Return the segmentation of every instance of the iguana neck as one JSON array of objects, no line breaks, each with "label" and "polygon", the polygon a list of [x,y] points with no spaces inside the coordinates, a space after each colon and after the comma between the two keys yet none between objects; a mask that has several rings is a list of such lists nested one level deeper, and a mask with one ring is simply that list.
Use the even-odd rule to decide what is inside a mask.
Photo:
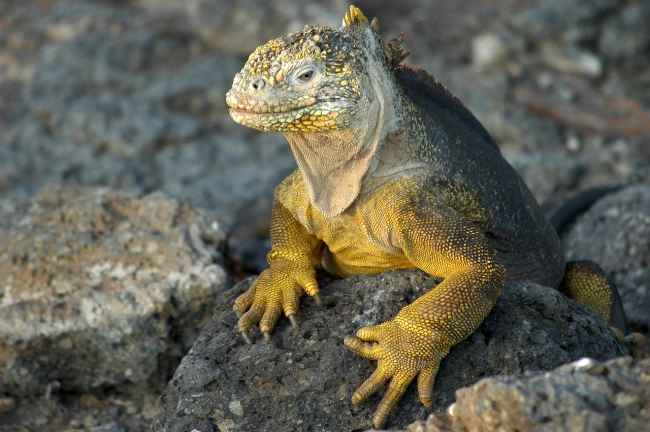
[{"label": "iguana neck", "polygon": [[416,107],[395,86],[391,80],[374,84],[375,98],[368,103],[359,127],[323,133],[305,133],[293,132],[284,134],[292,151],[307,188],[311,202],[325,215],[330,217],[339,215],[352,205],[357,197],[373,190],[386,182],[424,167],[423,163],[413,162],[414,153],[408,150],[409,137],[417,136],[422,133],[418,122],[403,116],[404,110],[411,112]]},{"label": "iguana neck", "polygon": [[[352,205],[361,192],[364,185],[364,178],[388,161],[399,162],[395,152],[387,144],[394,140],[390,137],[409,136],[408,132],[401,129],[409,128],[412,122],[401,121],[407,104],[411,104],[399,89],[392,71],[388,70],[386,64],[373,53],[379,52],[376,47],[369,47],[367,66],[368,76],[364,86],[367,90],[360,106],[366,109],[358,109],[358,119],[352,128],[318,133],[290,132],[284,134],[290,146],[306,185],[311,202],[326,216],[335,216],[340,214]],[[387,156],[386,152],[395,153]]]}]

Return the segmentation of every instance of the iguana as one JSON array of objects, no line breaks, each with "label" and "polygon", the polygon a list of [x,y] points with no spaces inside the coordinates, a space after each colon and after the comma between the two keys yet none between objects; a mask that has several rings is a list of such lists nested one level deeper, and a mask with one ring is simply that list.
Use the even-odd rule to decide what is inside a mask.
[{"label": "iguana", "polygon": [[262,44],[251,54],[242,70],[236,74],[226,100],[232,119],[247,127],[284,134],[299,168],[276,187],[271,219],[271,250],[267,255],[268,265],[250,289],[235,300],[234,309],[240,316],[237,327],[248,342],[248,330],[256,324],[267,339],[283,312],[295,326],[300,297],[305,293],[318,301],[319,291],[314,269],[319,266],[338,276],[372,274],[397,269],[417,268],[443,279],[439,285],[404,308],[391,321],[359,329],[355,336],[344,339],[344,345],[362,357],[378,361],[376,371],[352,394],[352,404],[360,404],[387,382],[387,389],[373,416],[373,425],[379,429],[416,376],[420,401],[426,406],[432,405],[432,389],[439,365],[451,348],[474,332],[492,309],[507,279],[525,279],[560,289],[619,327],[623,325],[621,304],[602,271],[592,262],[565,263],[558,237],[517,172],[504,159],[490,135],[460,101],[426,73],[400,64],[408,53],[399,39],[384,44],[378,33],[377,19],[370,22],[359,9],[351,5],[339,30],[325,26],[306,26],[303,30]]}]

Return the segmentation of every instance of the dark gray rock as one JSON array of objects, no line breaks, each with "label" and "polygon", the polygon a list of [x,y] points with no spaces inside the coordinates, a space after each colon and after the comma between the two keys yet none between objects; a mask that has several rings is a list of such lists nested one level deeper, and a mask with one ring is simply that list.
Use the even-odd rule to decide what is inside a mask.
[{"label": "dark gray rock", "polygon": [[104,189],[53,188],[43,190],[33,201],[0,200],[0,395],[34,396],[59,389],[66,392],[96,391],[103,388],[119,386],[123,391],[140,386],[162,386],[181,355],[192,343],[206,319],[217,296],[229,286],[221,254],[225,234],[220,229],[218,223],[188,206],[157,193],[142,197]]},{"label": "dark gray rock", "polygon": [[567,259],[590,259],[602,266],[619,290],[627,316],[633,328],[645,332],[650,329],[650,183],[642,183],[622,190],[604,197],[583,214],[568,231],[564,238]]},{"label": "dark gray rock", "polygon": [[619,4],[619,0],[576,0],[569,4],[563,0],[543,0],[513,17],[512,24],[520,31],[526,34],[535,42],[554,37],[563,36],[571,42],[581,42],[594,36],[597,32],[596,24],[598,19],[604,15],[616,9]]},{"label": "dark gray rock", "polygon": [[[220,300],[213,319],[179,366],[163,397],[163,413],[152,429],[166,432],[227,430],[322,431],[355,430],[368,428],[378,397],[354,411],[349,402],[353,390],[375,369],[373,364],[352,354],[343,347],[342,340],[362,326],[390,319],[402,307],[429,289],[433,280],[416,271],[387,273],[370,277],[355,277],[322,285],[323,306],[317,308],[308,299],[302,303],[303,321],[295,334],[285,320],[281,321],[272,338],[272,345],[259,340],[248,346],[236,333],[236,318],[231,310],[232,300],[248,286],[249,280],[228,291]],[[507,287],[492,313],[473,335],[453,349],[442,365],[435,387],[434,409],[441,409],[453,401],[454,391],[483,377],[498,374],[519,374],[529,370],[548,370],[567,362],[588,356],[606,360],[625,352],[603,322],[554,290],[534,284],[518,283]],[[411,388],[389,421],[389,425],[403,427],[417,418],[423,418],[427,412],[417,400],[415,389]]]},{"label": "dark gray rock", "polygon": [[155,177],[151,176],[155,187],[174,197],[186,199],[196,207],[209,209],[228,227],[239,224],[254,202],[256,207],[260,205],[261,219],[269,223],[273,192],[278,183],[295,168],[295,163],[283,138],[279,135],[250,133],[242,131],[228,134],[214,134],[180,146],[171,146],[160,151],[153,160]]},{"label": "dark gray rock", "polygon": [[31,25],[56,36],[37,53],[30,69],[30,79],[18,88],[23,90],[17,94],[19,113],[11,113],[0,137],[0,192],[7,191],[15,196],[30,197],[44,185],[55,183],[107,186],[144,192],[161,190],[175,197],[186,199],[196,206],[210,209],[225,224],[235,223],[241,206],[261,195],[272,195],[272,188],[295,166],[287,146],[278,136],[263,136],[233,124],[226,111],[224,95],[244,60],[239,56],[211,50],[185,20],[162,15],[152,19],[141,10],[125,6],[111,7],[107,4],[91,6],[71,0],[68,8],[53,7],[50,15],[32,20]]},{"label": "dark gray rock", "polygon": [[254,0],[241,0],[234,2],[227,0],[187,0],[183,1],[137,0],[141,4],[151,10],[169,10],[187,16],[193,28],[205,41],[223,52],[236,53],[246,56],[262,42],[289,32],[300,30],[305,23],[313,23],[338,25],[344,12],[344,3],[334,0],[317,0],[306,4],[298,0],[278,0],[270,2],[261,2]]},{"label": "dark gray rock", "polygon": [[648,52],[650,48],[650,26],[647,25],[650,21],[650,3],[641,0],[640,2],[629,4],[614,16],[609,19],[604,23],[602,32],[599,42],[599,47],[601,52],[613,60],[627,60],[638,63],[643,62],[643,54]]}]

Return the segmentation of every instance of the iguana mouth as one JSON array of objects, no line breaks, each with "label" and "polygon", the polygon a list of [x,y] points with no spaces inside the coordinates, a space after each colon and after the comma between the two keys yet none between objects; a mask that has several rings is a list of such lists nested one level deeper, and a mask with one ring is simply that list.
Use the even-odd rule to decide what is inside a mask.
[{"label": "iguana mouth", "polygon": [[317,99],[310,96],[297,98],[293,100],[275,100],[276,103],[270,103],[262,99],[251,98],[247,95],[231,90],[226,95],[226,103],[231,112],[246,114],[276,114],[287,113],[305,108],[313,105],[317,103]]},{"label": "iguana mouth", "polygon": [[319,102],[314,102],[309,104],[293,106],[292,107],[280,106],[271,107],[269,106],[257,106],[241,105],[229,106],[229,111],[236,113],[253,115],[256,114],[262,115],[267,114],[285,114],[299,111],[313,106]]},{"label": "iguana mouth", "polygon": [[256,110],[254,111],[247,107],[243,109],[240,107],[230,107],[229,112],[232,119],[236,122],[249,127],[264,131],[277,131],[290,130],[292,125],[308,114],[315,104],[305,106],[290,110],[280,111]]},{"label": "iguana mouth", "polygon": [[247,104],[230,103],[230,100],[227,99],[227,104],[230,111],[232,113],[244,115],[260,115],[283,114],[288,114],[301,112],[308,108],[312,108],[322,104],[330,103],[343,102],[343,98],[331,98],[319,99],[311,98],[308,102],[298,103],[287,105],[277,105],[275,106]]},{"label": "iguana mouth", "polygon": [[299,112],[307,108],[313,107],[315,104],[308,105],[291,109],[257,109],[249,107],[229,107],[229,111],[234,114],[255,116],[253,115],[262,115],[285,114],[289,114]]}]

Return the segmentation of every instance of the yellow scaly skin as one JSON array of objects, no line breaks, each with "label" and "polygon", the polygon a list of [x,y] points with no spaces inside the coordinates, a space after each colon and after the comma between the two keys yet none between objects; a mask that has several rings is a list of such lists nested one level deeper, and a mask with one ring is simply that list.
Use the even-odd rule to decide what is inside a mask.
[{"label": "yellow scaly skin", "polygon": [[[352,403],[360,404],[387,382],[387,389],[373,417],[374,427],[382,428],[390,412],[416,377],[419,397],[424,406],[431,406],[434,380],[440,364],[451,348],[475,331],[494,306],[506,277],[521,277],[559,287],[565,266],[557,235],[543,217],[530,192],[501,155],[489,136],[460,103],[433,82],[397,67],[407,53],[398,40],[383,44],[376,33],[377,21],[370,23],[359,9],[351,5],[340,30],[319,26],[307,26],[303,31],[270,41],[255,50],[236,77],[226,99],[232,118],[240,124],[264,131],[282,132],[287,139],[300,168],[277,186],[271,224],[272,248],[267,258],[269,265],[249,290],[237,299],[233,308],[240,316],[238,328],[248,342],[248,329],[257,324],[267,339],[282,313],[294,323],[302,294],[318,299],[314,267],[321,265],[329,272],[341,276],[378,273],[389,270],[417,268],[444,280],[437,287],[404,308],[391,321],[359,329],[356,335],[345,339],[345,345],[360,356],[377,361],[376,371],[353,393]],[[595,302],[599,312],[611,306],[611,291],[604,281],[583,270],[569,275],[565,282],[567,294]],[[439,105],[430,105],[420,95],[429,92]],[[430,119],[439,114],[441,124]],[[410,94],[403,87],[415,85]],[[581,286],[574,279],[587,282]]]}]

